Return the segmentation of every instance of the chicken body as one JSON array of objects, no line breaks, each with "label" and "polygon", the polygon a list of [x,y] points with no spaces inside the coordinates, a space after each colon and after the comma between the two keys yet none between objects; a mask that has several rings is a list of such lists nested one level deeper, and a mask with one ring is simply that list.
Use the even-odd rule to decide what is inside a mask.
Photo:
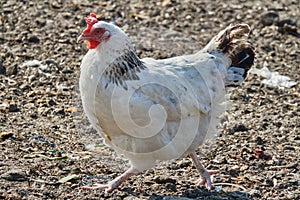
[{"label": "chicken body", "polygon": [[[93,125],[104,136],[106,144],[115,149],[118,153],[123,154],[129,159],[134,167],[141,170],[152,168],[157,160],[168,160],[179,157],[196,149],[206,138],[217,134],[216,127],[218,123],[217,117],[220,116],[225,109],[226,103],[224,85],[224,80],[226,73],[227,60],[220,55],[215,56],[207,53],[202,53],[198,55],[178,57],[174,59],[159,60],[147,59],[142,60],[146,68],[136,74],[140,80],[132,80],[126,81],[127,87],[126,91],[122,86],[110,83],[105,87],[108,80],[102,73],[98,72],[99,65],[90,65],[81,67],[80,88],[84,109],[86,114]],[[199,56],[203,59],[199,61]]]},{"label": "chicken body", "polygon": [[[202,184],[207,182],[209,188],[212,187],[209,176],[217,171],[207,171],[198,160],[194,151],[206,140],[218,134],[216,127],[219,122],[219,117],[225,112],[227,104],[225,87],[228,83],[233,84],[243,81],[247,70],[253,63],[254,54],[251,46],[239,38],[244,34],[249,32],[249,28],[246,24],[239,27],[229,27],[219,34],[202,50],[194,54],[159,60],[149,58],[139,59],[135,53],[130,40],[123,31],[114,25],[103,22],[96,22],[90,30],[91,33],[99,28],[103,33],[105,40],[100,37],[98,47],[89,50],[82,62],[80,80],[80,91],[84,110],[94,128],[104,137],[105,143],[130,160],[131,168],[111,182],[105,185],[99,185],[94,188],[105,188],[110,192],[131,175],[154,166],[157,161],[169,160],[190,154],[203,179],[197,183]],[[236,63],[240,62],[241,66],[232,66],[234,58]],[[229,39],[231,43],[238,42],[237,47],[229,45]],[[86,34],[81,37],[88,38],[92,37]]]}]

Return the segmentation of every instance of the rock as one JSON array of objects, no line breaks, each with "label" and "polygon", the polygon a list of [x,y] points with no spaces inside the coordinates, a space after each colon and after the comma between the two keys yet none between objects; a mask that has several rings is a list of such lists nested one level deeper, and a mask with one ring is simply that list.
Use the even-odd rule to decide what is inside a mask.
[{"label": "rock", "polygon": [[48,102],[49,105],[52,106],[56,105],[56,102],[52,99],[51,98]]},{"label": "rock", "polygon": [[18,104],[10,104],[8,108],[8,111],[11,112],[16,112],[20,111],[20,110],[17,105]]},{"label": "rock", "polygon": [[279,15],[277,13],[273,12],[269,12],[261,16],[261,22],[263,25],[264,26],[271,26],[271,25],[276,23],[278,21],[279,17]]},{"label": "rock", "polygon": [[18,66],[16,64],[12,64],[6,67],[6,74],[7,76],[16,75],[18,72]]},{"label": "rock", "polygon": [[40,40],[36,35],[32,35],[28,37],[28,41],[34,43],[39,43],[40,41]]},{"label": "rock", "polygon": [[287,19],[279,21],[276,25],[280,27],[282,27],[286,25],[288,25],[295,26],[295,22],[290,19]]},{"label": "rock", "polygon": [[239,173],[236,169],[231,169],[228,171],[231,176],[236,177],[240,174]]},{"label": "rock", "polygon": [[37,60],[31,60],[27,61],[21,64],[20,66],[21,68],[26,67],[36,67],[41,65],[41,61]]},{"label": "rock", "polygon": [[293,21],[289,19],[285,19],[287,20],[282,20],[277,23],[278,27],[278,31],[283,34],[287,33],[293,35],[297,37],[300,37],[300,33],[298,33],[298,29],[296,23]]},{"label": "rock", "polygon": [[283,150],[287,150],[294,151],[295,149],[295,147],[290,145],[285,145],[283,148]]},{"label": "rock", "polygon": [[153,181],[159,184],[171,183],[176,184],[176,180],[169,177],[157,176],[155,177],[154,177]]},{"label": "rock", "polygon": [[17,170],[11,170],[4,173],[5,174],[0,175],[0,178],[10,181],[24,181],[28,180],[27,176],[24,172]]},{"label": "rock", "polygon": [[274,184],[273,180],[269,179],[267,179],[266,181],[265,179],[265,183],[270,186],[273,187],[274,185]]},{"label": "rock", "polygon": [[1,75],[5,75],[6,71],[6,69],[3,65],[3,62],[1,58],[0,60],[0,75],[3,74]]},{"label": "rock", "polygon": [[264,143],[263,139],[259,136],[256,137],[256,143],[259,145],[265,144]]},{"label": "rock", "polygon": [[241,132],[248,131],[248,128],[243,124],[237,124],[239,125],[235,125],[230,131],[230,134],[232,134],[236,132]]},{"label": "rock", "polygon": [[15,11],[11,8],[3,8],[2,10],[3,14],[13,13],[11,12]]},{"label": "rock", "polygon": [[175,184],[171,183],[167,183],[166,186],[167,189],[171,191],[176,192],[177,191],[176,186]]},{"label": "rock", "polygon": [[38,24],[41,28],[42,27],[46,25],[46,20],[42,18],[40,18],[36,19],[37,26]]},{"label": "rock", "polygon": [[[3,140],[7,139],[13,136],[13,133],[1,132],[0,133],[0,139]],[[0,165],[1,167],[1,163]]]}]

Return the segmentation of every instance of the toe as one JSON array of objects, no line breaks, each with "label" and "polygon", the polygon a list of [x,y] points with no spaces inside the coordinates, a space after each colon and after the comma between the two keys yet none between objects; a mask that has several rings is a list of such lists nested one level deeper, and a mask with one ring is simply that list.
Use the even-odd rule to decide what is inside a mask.
[{"label": "toe", "polygon": [[207,188],[208,190],[212,190],[213,188],[211,181],[211,180],[209,177],[207,180],[206,178],[206,182]]},{"label": "toe", "polygon": [[202,178],[198,180],[194,183],[198,186],[205,185],[206,181],[206,179],[202,179]]},{"label": "toe", "polygon": [[115,188],[111,185],[109,185],[105,190],[106,193],[111,193]]},{"label": "toe", "polygon": [[210,176],[214,174],[220,173],[219,172],[219,170],[206,170],[206,172],[205,170],[201,176],[203,177],[201,178],[200,179],[196,181],[196,185],[198,186],[201,186],[206,184],[208,190],[212,190],[213,188]]},{"label": "toe", "polygon": [[219,170],[207,170],[207,171],[209,174],[210,175],[216,174],[220,172]]},{"label": "toe", "polygon": [[96,184],[92,186],[83,186],[79,189],[86,190],[101,189],[109,188],[108,187],[108,185],[100,184]]}]

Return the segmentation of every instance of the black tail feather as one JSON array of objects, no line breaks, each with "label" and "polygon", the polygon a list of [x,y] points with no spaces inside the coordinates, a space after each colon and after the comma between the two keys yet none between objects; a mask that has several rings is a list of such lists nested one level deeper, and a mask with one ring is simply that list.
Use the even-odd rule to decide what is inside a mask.
[{"label": "black tail feather", "polygon": [[254,47],[250,43],[245,40],[245,37],[248,37],[251,31],[249,25],[245,24],[239,24],[235,25],[231,25],[224,30],[220,32],[217,36],[213,38],[211,42],[206,46],[205,51],[218,51],[223,53],[229,57],[232,62],[231,66],[238,67],[244,69],[243,77],[246,79],[247,73],[254,63],[255,56]]}]

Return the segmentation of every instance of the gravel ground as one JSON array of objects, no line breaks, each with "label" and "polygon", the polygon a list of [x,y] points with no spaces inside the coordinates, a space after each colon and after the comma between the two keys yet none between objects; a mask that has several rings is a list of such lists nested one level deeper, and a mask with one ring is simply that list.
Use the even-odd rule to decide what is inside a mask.
[{"label": "gravel ground", "polygon": [[214,176],[213,181],[218,191],[208,191],[204,188],[194,186],[193,181],[199,177],[190,159],[186,158],[162,163],[155,168],[133,177],[112,193],[106,194],[102,191],[85,191],[78,189],[86,181],[98,181],[86,179],[90,176],[100,176],[104,179],[115,177],[124,171],[128,164],[124,158],[116,156],[112,150],[102,145],[101,140],[90,126],[83,114],[78,96],[78,83],[80,62],[87,50],[84,45],[76,43],[76,39],[84,28],[83,17],[94,11],[102,20],[113,21],[122,26],[132,39],[140,57],[164,58],[194,52],[202,47],[219,31],[231,23],[248,23],[253,29],[251,37],[257,53],[255,67],[260,68],[266,63],[271,71],[276,71],[299,82],[300,50],[300,15],[299,0],[273,1],[245,1],[241,0],[219,1],[190,1],[186,0],[140,1],[67,1],[23,1],[9,0],[0,2],[1,13],[0,18],[1,31],[0,66],[0,199],[156,199],[300,199],[299,179],[300,111],[300,84],[284,89],[263,84],[261,77],[251,74],[248,79],[242,86],[231,89],[233,105],[227,114],[221,129],[222,134],[206,147],[200,147],[201,160],[208,169],[220,169],[220,173]]}]

